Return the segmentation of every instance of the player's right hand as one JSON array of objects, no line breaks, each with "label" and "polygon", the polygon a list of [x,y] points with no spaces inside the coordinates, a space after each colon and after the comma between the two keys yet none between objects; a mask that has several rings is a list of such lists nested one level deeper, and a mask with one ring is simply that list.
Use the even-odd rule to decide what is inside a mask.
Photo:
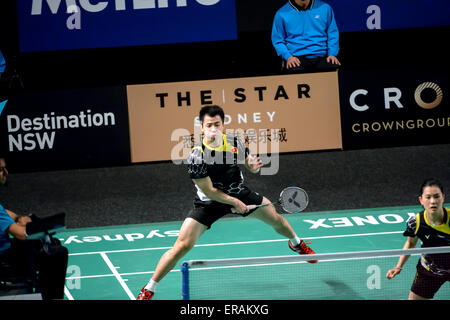
[{"label": "player's right hand", "polygon": [[26,226],[26,224],[31,222],[32,221],[30,217],[28,216],[21,216],[17,219],[17,223],[22,226]]},{"label": "player's right hand", "polygon": [[236,199],[234,206],[236,213],[241,214],[247,213],[249,210],[246,204],[241,201],[238,199]]}]

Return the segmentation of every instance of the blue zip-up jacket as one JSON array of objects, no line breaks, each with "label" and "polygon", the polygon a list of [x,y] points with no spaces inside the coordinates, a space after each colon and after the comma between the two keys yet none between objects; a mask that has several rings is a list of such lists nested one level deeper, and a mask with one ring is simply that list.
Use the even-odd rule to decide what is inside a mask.
[{"label": "blue zip-up jacket", "polygon": [[311,58],[333,56],[337,56],[339,49],[339,31],[335,20],[334,13],[330,5],[319,0],[313,0],[309,9],[305,10],[299,10],[292,4],[291,0],[277,11],[274,19],[272,31],[272,42],[277,54],[285,60],[292,56],[305,56]]},{"label": "blue zip-up jacket", "polygon": [[0,205],[0,254],[7,250],[10,246],[10,240],[8,230],[11,224],[15,222],[9,215],[1,204]]}]

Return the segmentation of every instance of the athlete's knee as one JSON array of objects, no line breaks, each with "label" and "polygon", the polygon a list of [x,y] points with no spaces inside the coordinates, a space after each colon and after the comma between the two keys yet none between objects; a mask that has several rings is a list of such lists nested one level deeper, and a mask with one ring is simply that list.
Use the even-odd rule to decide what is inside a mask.
[{"label": "athlete's knee", "polygon": [[286,219],[284,219],[281,215],[277,214],[275,218],[275,224],[277,228],[282,228],[286,227],[287,223],[288,223]]},{"label": "athlete's knee", "polygon": [[283,228],[285,225],[285,219],[280,215],[276,213],[274,213],[269,215],[268,216],[267,223],[269,223],[273,228],[278,229]]},{"label": "athlete's knee", "polygon": [[183,255],[185,254],[193,248],[195,243],[191,241],[185,240],[180,240],[176,242],[173,248],[174,253],[177,255]]}]

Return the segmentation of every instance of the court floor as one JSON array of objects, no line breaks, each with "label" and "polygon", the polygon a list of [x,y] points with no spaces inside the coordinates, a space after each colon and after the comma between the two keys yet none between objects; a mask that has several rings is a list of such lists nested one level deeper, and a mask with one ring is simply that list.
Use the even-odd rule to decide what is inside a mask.
[{"label": "court floor", "polygon": [[[161,255],[172,246],[178,234],[182,221],[79,229],[68,229],[56,235],[69,250],[69,259],[65,290],[65,300],[133,300],[150,278]],[[290,222],[297,234],[302,238],[311,242],[311,247],[318,253],[348,252],[395,249],[401,249],[406,239],[402,234],[407,218],[419,210],[419,206],[411,206],[307,213],[295,215],[284,215]],[[310,264],[303,273],[308,278],[316,272],[327,272],[326,280],[318,278],[308,289],[309,294],[283,296],[283,290],[274,290],[271,294],[270,288],[280,286],[280,282],[290,283],[289,277],[284,278],[280,275],[291,272],[283,269],[267,269],[266,274],[280,274],[275,280],[267,280],[265,276],[255,281],[237,281],[236,287],[242,284],[239,296],[231,294],[225,299],[262,299],[254,294],[263,281],[277,281],[277,286],[269,284],[265,285],[264,299],[379,299],[373,294],[383,290],[382,299],[406,299],[414,276],[417,258],[413,257],[408,261],[407,266],[399,276],[388,283],[384,276],[388,268],[395,267],[396,259],[375,264],[381,269],[377,272],[364,265],[364,273],[355,278],[355,266],[360,262],[354,261],[350,264],[328,262],[314,265]],[[277,234],[268,226],[256,219],[249,218],[225,218],[215,223],[212,228],[204,233],[197,244],[159,284],[154,300],[181,300],[181,263],[187,260],[274,256],[295,254],[287,247],[287,241]],[[228,284],[234,279],[239,278],[239,270],[208,270],[208,276],[200,279],[202,287],[211,286],[208,279],[223,279]],[[435,298],[440,299],[450,299],[450,283],[446,283]],[[355,282],[366,289],[369,294],[353,289]],[[215,298],[207,295],[205,299]]]}]

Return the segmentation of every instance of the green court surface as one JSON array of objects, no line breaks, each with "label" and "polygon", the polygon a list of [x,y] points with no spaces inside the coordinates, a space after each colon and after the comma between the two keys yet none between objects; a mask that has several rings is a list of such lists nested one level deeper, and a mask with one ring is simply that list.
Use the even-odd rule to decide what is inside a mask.
[{"label": "green court surface", "polygon": [[[56,235],[69,250],[69,259],[64,299],[75,300],[134,300],[141,289],[149,280],[161,255],[174,244],[182,221],[79,229],[68,229]],[[207,270],[192,287],[214,288],[225,284],[232,289],[225,291],[225,299],[390,299],[395,300],[406,299],[414,276],[418,257],[411,257],[401,274],[392,280],[386,280],[385,275],[388,269],[395,266],[397,259],[366,262],[359,260],[281,265],[220,269]],[[285,215],[298,235],[311,243],[311,247],[318,253],[350,252],[378,250],[401,249],[406,239],[402,234],[407,218],[420,210],[420,206],[412,206],[308,213],[293,215]],[[202,235],[197,244],[159,284],[154,300],[181,300],[181,262],[188,260],[295,255],[288,247],[287,241],[258,219],[248,218],[224,218],[218,221]],[[446,282],[434,299],[450,299],[450,283]],[[212,283],[210,279],[223,280],[222,284]],[[197,299],[215,299],[208,295]],[[266,271],[255,272],[255,268]],[[253,279],[256,274],[259,278]],[[257,294],[263,291],[264,295]]]}]

